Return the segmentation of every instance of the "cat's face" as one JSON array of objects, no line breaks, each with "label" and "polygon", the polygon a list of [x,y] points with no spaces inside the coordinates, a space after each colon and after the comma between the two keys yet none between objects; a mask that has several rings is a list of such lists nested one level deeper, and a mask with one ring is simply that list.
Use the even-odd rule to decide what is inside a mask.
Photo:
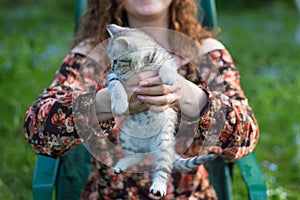
[{"label": "cat's face", "polygon": [[110,56],[111,62],[112,70],[119,75],[123,77],[120,78],[126,79],[128,78],[145,66],[148,65],[151,60],[150,58],[151,52],[155,51],[155,48],[157,48],[157,44],[152,38],[141,31],[136,29],[126,28],[115,25],[108,25],[107,29],[109,33],[112,37],[109,42],[107,47],[107,51],[109,58]]}]

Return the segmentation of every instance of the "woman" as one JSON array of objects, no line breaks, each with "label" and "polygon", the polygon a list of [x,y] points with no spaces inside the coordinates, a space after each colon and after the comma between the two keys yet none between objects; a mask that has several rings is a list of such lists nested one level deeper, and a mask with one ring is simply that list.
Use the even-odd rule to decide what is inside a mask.
[{"label": "woman", "polygon": [[[220,42],[214,39],[214,35],[210,31],[203,29],[197,20],[197,7],[194,0],[131,0],[117,1],[99,0],[97,1],[89,1],[86,16],[74,41],[74,48],[68,53],[49,88],[29,107],[26,113],[24,127],[26,139],[32,146],[35,151],[55,157],[60,157],[71,148],[84,142],[75,127],[72,103],[79,95],[73,91],[85,93],[86,87],[83,82],[88,83],[90,87],[96,90],[96,95],[83,96],[82,100],[87,109],[94,109],[95,116],[86,116],[85,123],[96,122],[113,141],[116,131],[114,127],[115,123],[110,108],[109,93],[104,83],[97,83],[89,77],[79,77],[79,68],[86,60],[87,54],[100,43],[109,38],[105,25],[113,23],[121,26],[136,27],[155,27],[171,29],[185,34],[203,46],[204,51],[199,64],[202,68],[197,68],[189,64],[178,66],[178,72],[187,79],[178,87],[169,87],[161,83],[155,71],[148,71],[137,74],[125,83],[130,99],[130,112],[136,112],[140,110],[149,109],[159,112],[170,107],[175,107],[181,109],[177,112],[191,122],[196,120],[201,112],[200,119],[195,137],[185,154],[189,156],[197,155],[201,146],[207,141],[206,150],[217,154],[227,161],[235,161],[253,150],[257,143],[259,132],[255,118],[240,85],[238,72],[228,52]],[[82,191],[82,199],[148,199],[157,198],[148,193],[151,181],[148,173],[137,174],[131,173],[114,174],[109,167],[93,160],[93,171]],[[186,174],[178,172],[174,173],[169,181],[167,194],[164,199],[217,199],[216,195],[208,180],[208,176],[204,166],[200,165],[198,169]],[[211,126],[223,115],[224,120],[219,127],[212,130]],[[222,83],[224,90],[218,90],[210,83]],[[211,64],[217,67],[218,73],[208,69]]]}]

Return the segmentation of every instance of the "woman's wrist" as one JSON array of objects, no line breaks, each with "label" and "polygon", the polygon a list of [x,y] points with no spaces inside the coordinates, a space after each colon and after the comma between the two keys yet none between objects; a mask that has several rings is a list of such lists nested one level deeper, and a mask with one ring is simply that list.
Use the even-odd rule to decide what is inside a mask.
[{"label": "woman's wrist", "polygon": [[203,109],[207,104],[208,100],[207,94],[200,88],[196,85],[189,81],[185,80],[184,81],[182,88],[182,97],[180,101],[179,100],[180,108],[181,112],[185,119],[190,119],[187,121],[195,121],[200,118],[200,114]]}]

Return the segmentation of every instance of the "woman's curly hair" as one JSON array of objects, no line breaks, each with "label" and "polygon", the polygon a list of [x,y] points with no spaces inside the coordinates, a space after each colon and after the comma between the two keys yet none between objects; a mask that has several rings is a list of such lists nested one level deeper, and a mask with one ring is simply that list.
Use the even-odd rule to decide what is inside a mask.
[{"label": "woman's curly hair", "polygon": [[[92,46],[95,46],[108,38],[108,34],[106,29],[106,25],[113,23],[122,26],[128,26],[128,22],[125,10],[124,9],[124,2],[119,0],[88,0],[88,8],[80,23],[79,29],[73,41],[73,46],[75,46],[82,41],[89,38],[93,38]],[[169,28],[182,33],[190,37],[197,42],[201,43],[202,39],[210,37],[214,37],[212,32],[202,27],[198,19],[198,7],[195,0],[173,0],[170,6],[170,20]]]}]

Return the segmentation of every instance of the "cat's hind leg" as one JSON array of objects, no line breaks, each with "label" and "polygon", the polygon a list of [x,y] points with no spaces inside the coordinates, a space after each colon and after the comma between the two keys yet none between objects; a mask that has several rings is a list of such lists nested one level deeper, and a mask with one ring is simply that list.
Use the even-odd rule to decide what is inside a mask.
[{"label": "cat's hind leg", "polygon": [[132,166],[137,164],[141,162],[144,158],[144,154],[138,153],[127,153],[126,156],[118,161],[114,168],[114,173],[118,174]]},{"label": "cat's hind leg", "polygon": [[169,178],[169,172],[165,172],[162,170],[158,171],[160,172],[155,173],[154,179],[150,189],[150,193],[156,196],[160,196],[161,197],[166,195],[167,193],[167,181]]},{"label": "cat's hind leg", "polygon": [[150,189],[150,193],[156,196],[160,196],[161,197],[166,195],[167,193],[167,183],[169,179],[170,175],[172,171],[172,165],[167,162],[161,162],[162,165],[164,165],[164,167],[160,165],[161,166],[158,166],[156,171],[154,172],[153,177],[153,182]]},{"label": "cat's hind leg", "polygon": [[171,174],[173,167],[173,157],[175,153],[174,144],[175,146],[175,141],[173,136],[173,125],[172,123],[168,125],[170,126],[166,126],[162,133],[160,139],[159,137],[160,142],[158,144],[158,150],[155,156],[155,169],[156,169],[153,175],[153,181],[152,185],[149,192],[156,196],[165,196],[167,193],[167,183]]}]

